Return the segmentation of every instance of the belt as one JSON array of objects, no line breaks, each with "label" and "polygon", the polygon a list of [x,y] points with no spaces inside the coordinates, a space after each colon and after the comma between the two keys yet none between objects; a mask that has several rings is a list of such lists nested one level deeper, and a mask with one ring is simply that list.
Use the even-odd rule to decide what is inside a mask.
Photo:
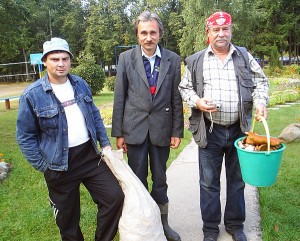
[{"label": "belt", "polygon": [[[221,125],[214,122],[213,121],[213,126],[216,127],[227,129],[229,129],[233,127],[239,126],[240,125],[240,121],[239,120],[235,122],[236,123],[225,125]],[[212,123],[210,120],[205,117],[204,116],[205,124],[210,126]]]}]

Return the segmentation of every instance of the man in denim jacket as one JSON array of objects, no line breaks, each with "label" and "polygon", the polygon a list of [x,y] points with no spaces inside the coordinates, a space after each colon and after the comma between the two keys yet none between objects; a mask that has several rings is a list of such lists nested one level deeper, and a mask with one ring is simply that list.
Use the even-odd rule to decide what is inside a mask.
[{"label": "man in denim jacket", "polygon": [[59,228],[62,240],[84,240],[79,224],[80,218],[80,186],[81,182],[87,188],[98,207],[97,226],[95,240],[110,241],[114,239],[122,210],[124,195],[115,177],[101,158],[101,154],[97,147],[98,140],[102,148],[112,148],[99,112],[94,104],[91,92],[86,82],[78,76],[69,74],[71,63],[72,54],[66,41],[58,37],[44,43],[42,60],[47,70],[46,75],[32,84],[25,90],[20,98],[16,133],[17,141],[24,156],[34,168],[44,173],[50,197],[50,204],[53,209],[56,223]]}]

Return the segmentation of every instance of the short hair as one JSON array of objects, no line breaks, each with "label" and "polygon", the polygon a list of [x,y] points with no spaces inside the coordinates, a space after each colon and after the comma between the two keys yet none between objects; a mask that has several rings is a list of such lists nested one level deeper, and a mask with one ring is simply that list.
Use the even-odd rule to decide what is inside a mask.
[{"label": "short hair", "polygon": [[163,35],[163,25],[161,20],[158,15],[149,11],[145,11],[139,15],[136,20],[134,26],[134,31],[137,37],[138,31],[138,26],[139,22],[146,22],[154,20],[156,20],[158,24],[159,28],[159,31],[160,39]]}]

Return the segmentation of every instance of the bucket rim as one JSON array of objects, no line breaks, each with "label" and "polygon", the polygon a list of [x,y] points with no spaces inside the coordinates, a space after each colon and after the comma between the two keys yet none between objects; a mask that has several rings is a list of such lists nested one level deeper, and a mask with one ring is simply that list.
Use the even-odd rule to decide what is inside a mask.
[{"label": "bucket rim", "polygon": [[239,138],[234,142],[234,146],[239,150],[250,153],[255,153],[269,155],[272,153],[281,152],[285,149],[286,149],[286,145],[283,143],[279,144],[281,145],[281,148],[276,150],[270,150],[270,154],[268,151],[253,151],[244,149],[239,147],[238,144],[239,141],[245,138],[245,136]]}]

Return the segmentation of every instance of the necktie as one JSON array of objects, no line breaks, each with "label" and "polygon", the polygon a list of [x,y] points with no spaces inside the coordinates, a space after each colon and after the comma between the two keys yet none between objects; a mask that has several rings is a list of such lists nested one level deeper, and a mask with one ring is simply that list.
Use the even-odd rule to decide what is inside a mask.
[{"label": "necktie", "polygon": [[145,70],[149,85],[150,89],[150,93],[153,95],[155,95],[157,82],[159,70],[160,62],[160,58],[157,56],[156,55],[154,70],[152,75],[151,70],[150,62],[144,55],[143,57],[143,62]]},{"label": "necktie", "polygon": [[149,80],[150,77],[151,79],[151,67],[150,62],[147,58],[143,56],[143,62],[147,78]]}]

